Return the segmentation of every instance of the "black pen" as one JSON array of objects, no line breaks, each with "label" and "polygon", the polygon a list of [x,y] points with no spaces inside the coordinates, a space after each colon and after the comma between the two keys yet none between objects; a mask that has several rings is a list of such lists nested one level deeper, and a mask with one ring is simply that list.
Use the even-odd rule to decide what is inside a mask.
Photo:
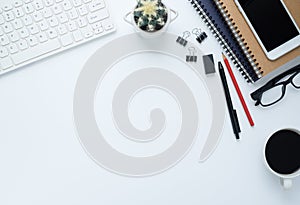
[{"label": "black pen", "polygon": [[221,62],[218,63],[219,71],[220,75],[223,86],[226,99],[228,109],[232,125],[233,130],[237,140],[238,138],[239,140],[239,133],[241,132],[237,115],[236,111],[233,107],[229,90],[225,74],[224,69]]}]

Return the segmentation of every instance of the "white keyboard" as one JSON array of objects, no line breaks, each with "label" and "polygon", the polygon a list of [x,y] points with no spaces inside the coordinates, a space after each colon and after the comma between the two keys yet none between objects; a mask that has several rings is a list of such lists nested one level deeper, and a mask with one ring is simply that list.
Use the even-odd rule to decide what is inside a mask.
[{"label": "white keyboard", "polygon": [[13,0],[11,4],[5,4],[0,9],[0,75],[28,64],[86,42],[112,32],[116,29],[115,28],[104,0]]}]

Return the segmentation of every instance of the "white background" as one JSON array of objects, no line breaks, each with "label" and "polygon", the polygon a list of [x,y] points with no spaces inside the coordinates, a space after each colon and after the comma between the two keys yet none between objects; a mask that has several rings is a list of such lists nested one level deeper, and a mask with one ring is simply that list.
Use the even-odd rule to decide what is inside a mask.
[{"label": "white background", "polygon": [[[290,86],[287,90],[285,98],[275,106],[268,108],[255,107],[249,96],[250,92],[261,86],[275,74],[270,75],[253,85],[247,84],[238,72],[234,69],[239,84],[255,121],[255,127],[250,127],[231,82],[229,84],[234,105],[238,112],[242,131],[240,143],[235,140],[227,112],[223,134],[219,145],[211,157],[204,163],[198,163],[201,144],[199,139],[193,147],[191,151],[181,162],[171,169],[161,174],[152,177],[140,178],[132,178],[119,176],[109,172],[99,166],[87,156],[77,139],[73,124],[72,107],[73,94],[77,78],[85,62],[96,50],[106,43],[118,37],[133,32],[133,28],[123,21],[124,14],[132,9],[135,4],[135,0],[106,0],[117,27],[117,32],[74,49],[30,65],[16,71],[0,77],[0,205],[34,205],[38,204],[89,205],[103,204],[107,205],[128,204],[163,205],[170,204],[183,205],[210,204],[214,205],[223,204],[242,204],[293,205],[300,204],[300,178],[294,180],[294,188],[285,192],[279,184],[279,179],[268,171],[263,163],[262,151],[265,140],[272,133],[282,128],[295,128],[300,130],[300,96],[298,91]],[[198,46],[206,53],[214,53],[216,60],[221,60],[221,49],[188,2],[183,0],[177,1],[165,0],[166,4],[180,13],[179,17],[169,28],[169,32],[179,34],[186,30],[191,30],[195,27],[200,27],[208,33],[209,37],[206,42]]]}]

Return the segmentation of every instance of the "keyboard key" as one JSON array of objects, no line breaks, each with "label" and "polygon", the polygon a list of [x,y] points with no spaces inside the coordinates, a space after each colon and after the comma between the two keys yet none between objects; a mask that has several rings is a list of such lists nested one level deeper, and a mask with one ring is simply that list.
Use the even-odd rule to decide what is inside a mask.
[{"label": "keyboard key", "polygon": [[35,58],[43,55],[56,50],[60,48],[61,46],[58,40],[57,39],[53,39],[55,40],[48,41],[42,44],[36,46],[32,48],[26,50],[22,52],[15,54],[11,56],[14,63],[18,65],[19,64]]},{"label": "keyboard key", "polygon": [[57,18],[54,16],[52,16],[52,17],[48,19],[49,25],[52,27],[54,27],[58,25],[59,24]]},{"label": "keyboard key", "polygon": [[98,28],[94,29],[94,33],[97,34],[99,34],[103,32],[104,31],[103,27]]},{"label": "keyboard key", "polygon": [[2,7],[4,11],[8,11],[14,8],[13,7],[11,4],[6,4]]},{"label": "keyboard key", "polygon": [[70,1],[68,0],[63,0],[63,1],[62,5],[64,10],[67,11],[71,9],[72,7],[72,5]]},{"label": "keyboard key", "polygon": [[91,25],[90,27],[89,25],[81,29],[81,31],[83,35],[85,38],[89,38],[93,36],[93,31],[91,27]]},{"label": "keyboard key", "polygon": [[48,30],[47,29],[47,33],[50,39],[56,38],[58,35],[55,29],[51,28]]},{"label": "keyboard key", "polygon": [[33,5],[36,10],[40,10],[44,8],[44,6],[42,0],[35,0],[33,3]]},{"label": "keyboard key", "polygon": [[15,16],[14,18],[14,15],[12,11],[8,11],[3,14],[6,21],[8,22],[14,20]]},{"label": "keyboard key", "polygon": [[102,25],[103,27],[106,31],[110,30],[114,28],[114,25],[112,21],[110,20],[112,19],[106,19],[102,21]]},{"label": "keyboard key", "polygon": [[69,31],[73,31],[77,29],[77,26],[75,22],[71,21],[67,23],[67,24]]},{"label": "keyboard key", "polygon": [[4,33],[4,32],[2,28],[1,26],[0,29],[0,35],[1,37]]},{"label": "keyboard key", "polygon": [[30,46],[34,46],[38,44],[38,41],[36,37],[35,36],[31,36],[26,39]]},{"label": "keyboard key", "polygon": [[60,23],[62,23],[62,24],[67,22],[68,20],[68,19],[65,13],[62,13],[58,15],[58,20],[59,18]]},{"label": "keyboard key", "polygon": [[14,2],[13,3],[16,8],[22,6],[23,4],[24,3],[20,0],[14,0]]},{"label": "keyboard key", "polygon": [[21,20],[19,19],[14,19],[16,20],[12,21],[12,23],[15,29],[19,29],[23,27],[23,24]]},{"label": "keyboard key", "polygon": [[56,5],[52,8],[55,15],[59,14],[63,11],[61,6],[59,4],[57,5]]},{"label": "keyboard key", "polygon": [[4,47],[0,47],[0,57],[3,58],[7,56],[8,56],[9,53],[8,52],[6,48]]},{"label": "keyboard key", "polygon": [[8,35],[10,39],[10,41],[15,42],[19,40],[20,38],[17,31],[14,30],[14,31],[9,34]]},{"label": "keyboard key", "polygon": [[3,25],[2,27],[5,33],[9,33],[13,31],[13,27],[12,27],[11,23],[8,22],[4,24]]},{"label": "keyboard key", "polygon": [[109,14],[107,10],[103,9],[97,11],[96,12],[90,13],[87,16],[88,22],[91,23],[91,24],[104,19],[109,17]]},{"label": "keyboard key", "polygon": [[61,42],[63,46],[67,46],[73,43],[73,39],[70,33],[63,35],[60,40],[61,40]]},{"label": "keyboard key", "polygon": [[75,41],[77,42],[83,40],[83,38],[82,34],[80,30],[77,30],[73,32],[73,36]]},{"label": "keyboard key", "polygon": [[91,24],[91,25],[93,29],[102,28],[102,23],[101,22],[97,22],[93,24]]},{"label": "keyboard key", "polygon": [[104,2],[101,0],[93,0],[89,5],[89,9],[92,13],[93,12],[100,9],[104,8],[105,6]]},{"label": "keyboard key", "polygon": [[24,7],[25,13],[28,14],[32,14],[30,13],[34,12],[34,6],[33,8],[32,4],[26,4]]},{"label": "keyboard key", "polygon": [[29,36],[29,33],[26,27],[21,28],[19,31],[19,35],[20,33],[21,38],[25,38]]},{"label": "keyboard key", "polygon": [[20,18],[20,17],[24,16],[24,12],[22,8],[21,7],[19,8],[14,9],[14,13],[16,18]]},{"label": "keyboard key", "polygon": [[62,35],[68,32],[68,31],[65,25],[59,25],[57,28],[60,35]]},{"label": "keyboard key", "polygon": [[48,39],[46,33],[42,32],[40,32],[37,36],[38,39],[40,43],[46,42]]},{"label": "keyboard key", "polygon": [[8,45],[9,44],[9,40],[7,36],[5,35],[0,37],[0,42],[2,46]]},{"label": "keyboard key", "polygon": [[12,43],[14,44],[10,44],[8,47],[9,52],[12,54],[17,53],[18,52],[18,48],[16,44]]},{"label": "keyboard key", "polygon": [[46,5],[48,7],[53,5],[54,4],[54,0],[44,0],[45,7]]},{"label": "keyboard key", "polygon": [[47,20],[44,20],[38,23],[38,24],[40,28],[41,31],[44,31],[48,29],[49,27],[46,21]]},{"label": "keyboard key", "polygon": [[80,17],[77,21],[77,23],[79,27],[80,28],[85,27],[87,25],[87,21],[85,17],[81,18]]},{"label": "keyboard key", "polygon": [[8,57],[6,58],[4,58],[0,60],[0,70],[5,70],[13,66],[13,64],[12,60]]},{"label": "keyboard key", "polygon": [[82,16],[86,15],[87,13],[88,15],[88,11],[86,6],[85,5],[81,5],[83,6],[78,7],[79,14]]},{"label": "keyboard key", "polygon": [[28,45],[27,41],[24,39],[23,39],[19,41],[18,42],[17,44],[20,50],[24,50],[28,48],[29,48]]},{"label": "keyboard key", "polygon": [[31,34],[35,34],[39,32],[39,29],[37,25],[35,24],[33,24],[28,27],[29,31]]},{"label": "keyboard key", "polygon": [[48,18],[52,16],[52,12],[50,8],[46,8],[42,10],[42,15],[43,13],[44,18]]},{"label": "keyboard key", "polygon": [[72,0],[74,6],[77,7],[81,5],[82,5],[82,1],[80,0]]},{"label": "keyboard key", "polygon": [[68,13],[69,18],[72,20],[78,18],[78,14],[76,10],[77,9],[72,8],[74,9],[71,9]]},{"label": "keyboard key", "polygon": [[33,17],[34,21],[38,22],[42,20],[43,18],[42,14],[40,13],[42,12],[37,12],[33,14]]},{"label": "keyboard key", "polygon": [[22,20],[23,20],[24,24],[27,26],[32,24],[33,22],[31,17],[29,16],[24,16]]}]

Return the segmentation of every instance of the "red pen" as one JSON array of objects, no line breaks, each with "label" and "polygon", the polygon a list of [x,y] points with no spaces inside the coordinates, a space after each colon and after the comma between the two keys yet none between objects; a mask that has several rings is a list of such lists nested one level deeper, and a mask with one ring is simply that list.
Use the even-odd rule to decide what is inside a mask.
[{"label": "red pen", "polygon": [[248,108],[243,96],[237,82],[235,77],[233,73],[230,65],[227,59],[223,53],[222,52],[222,56],[225,63],[228,71],[229,73],[235,88],[237,92],[238,96],[240,100],[246,115],[251,126],[254,126],[254,123]]}]

